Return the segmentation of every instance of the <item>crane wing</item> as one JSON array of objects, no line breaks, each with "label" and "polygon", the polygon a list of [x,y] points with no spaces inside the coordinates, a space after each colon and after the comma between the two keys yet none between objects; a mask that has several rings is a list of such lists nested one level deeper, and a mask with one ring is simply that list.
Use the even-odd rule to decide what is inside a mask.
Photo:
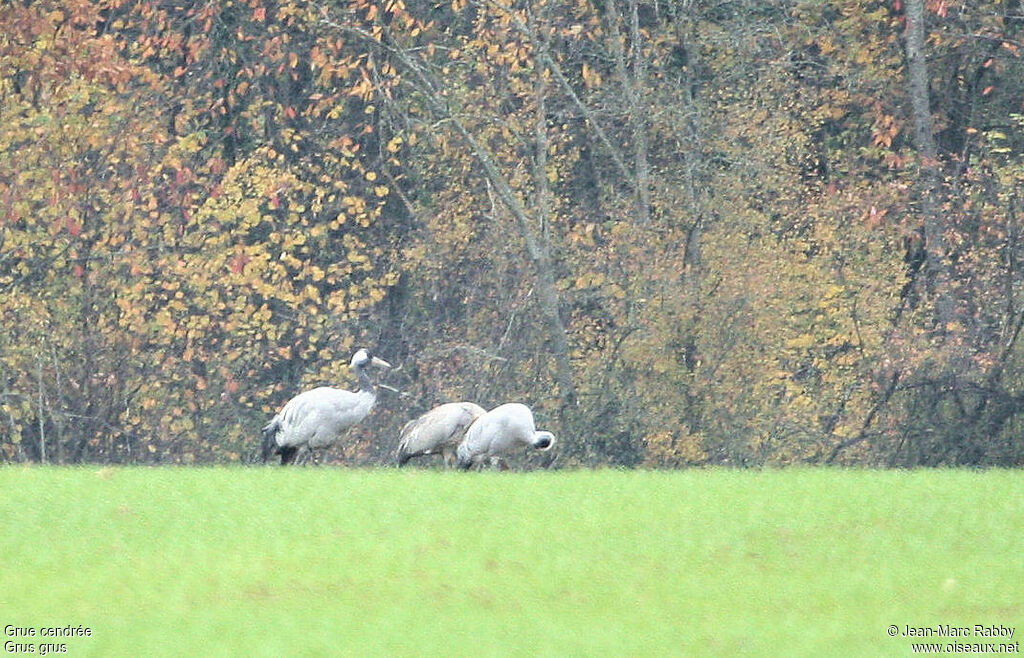
[{"label": "crane wing", "polygon": [[275,441],[280,447],[308,445],[312,448],[322,447],[334,442],[344,431],[364,418],[373,407],[375,398],[371,391],[352,392],[330,387],[320,387],[298,394],[286,404],[272,422],[278,425]]}]

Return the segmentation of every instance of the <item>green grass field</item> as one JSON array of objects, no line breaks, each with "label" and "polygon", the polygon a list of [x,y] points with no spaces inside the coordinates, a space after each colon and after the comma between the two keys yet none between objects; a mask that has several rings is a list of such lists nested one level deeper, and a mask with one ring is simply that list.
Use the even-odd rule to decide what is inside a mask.
[{"label": "green grass field", "polygon": [[[1024,473],[1009,471],[577,471],[519,473],[267,468],[37,468],[0,467],[0,526],[3,532],[0,579],[0,619],[8,643],[63,643],[69,656],[351,655],[584,656],[891,656],[910,655],[913,638],[901,637],[904,627],[999,625],[1016,629],[1010,643],[1024,635]],[[13,628],[68,627],[89,627],[90,637],[11,637]],[[901,632],[893,639],[886,630],[895,623]]]}]

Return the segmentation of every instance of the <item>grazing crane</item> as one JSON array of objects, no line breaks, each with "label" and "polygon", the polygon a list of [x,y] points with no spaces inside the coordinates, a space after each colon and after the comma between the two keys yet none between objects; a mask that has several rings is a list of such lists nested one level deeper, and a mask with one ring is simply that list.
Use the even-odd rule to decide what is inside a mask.
[{"label": "grazing crane", "polygon": [[311,456],[312,450],[330,445],[337,441],[344,431],[358,423],[368,415],[376,402],[376,391],[365,369],[368,365],[386,368],[392,367],[389,363],[373,355],[365,349],[360,349],[351,357],[350,368],[357,374],[359,390],[354,392],[331,387],[319,387],[299,394],[286,403],[279,412],[263,429],[263,462],[267,461],[272,454],[280,454],[282,465],[306,463]]},{"label": "grazing crane", "polygon": [[410,458],[441,453],[445,466],[450,467],[454,465],[456,449],[468,429],[474,421],[486,412],[483,408],[471,402],[452,402],[438,406],[406,424],[401,431],[397,456],[398,467],[404,466]]},{"label": "grazing crane", "polygon": [[550,431],[536,431],[532,412],[526,405],[518,403],[509,403],[498,406],[478,418],[470,427],[457,450],[458,467],[465,470],[476,464],[483,465],[488,459],[493,466],[503,466],[501,455],[523,445],[540,450],[549,450],[555,445],[555,437]]}]

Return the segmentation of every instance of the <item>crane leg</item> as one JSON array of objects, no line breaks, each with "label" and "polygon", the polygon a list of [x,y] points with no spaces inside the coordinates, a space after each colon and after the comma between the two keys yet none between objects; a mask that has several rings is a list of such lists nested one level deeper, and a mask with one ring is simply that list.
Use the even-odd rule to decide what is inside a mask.
[{"label": "crane leg", "polygon": [[298,448],[298,452],[294,459],[294,465],[306,465],[312,461],[312,450],[308,446],[304,445]]},{"label": "crane leg", "polygon": [[548,453],[542,458],[540,466],[544,469],[551,469],[558,457],[558,453],[556,452],[554,453]]}]

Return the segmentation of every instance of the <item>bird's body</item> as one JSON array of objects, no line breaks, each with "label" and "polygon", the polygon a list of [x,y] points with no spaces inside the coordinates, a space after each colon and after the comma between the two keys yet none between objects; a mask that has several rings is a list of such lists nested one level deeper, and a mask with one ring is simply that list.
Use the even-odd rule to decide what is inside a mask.
[{"label": "bird's body", "polygon": [[479,417],[470,427],[457,450],[458,464],[460,468],[467,469],[474,465],[481,465],[487,462],[496,465],[500,464],[501,456],[517,448],[526,446],[541,450],[549,450],[555,444],[555,436],[550,432],[536,430],[532,411],[525,405],[518,403],[509,403],[498,406]]},{"label": "bird's body", "polygon": [[263,429],[263,460],[267,461],[272,454],[280,454],[281,464],[300,463],[309,458],[312,450],[328,446],[336,442],[345,431],[361,421],[370,413],[376,402],[376,392],[364,368],[371,364],[383,367],[391,367],[388,363],[361,349],[353,356],[350,366],[356,373],[360,383],[360,390],[354,392],[331,387],[320,387],[301,393],[290,400]]},{"label": "bird's body", "polygon": [[467,430],[476,419],[486,413],[483,408],[471,402],[454,402],[440,405],[411,421],[403,427],[400,437],[397,458],[398,465],[402,466],[411,458],[425,455],[442,454],[446,466],[453,465],[456,450]]},{"label": "bird's body", "polygon": [[330,387],[319,387],[300,394],[293,398],[283,407],[278,415],[278,436],[276,442],[280,447],[298,447],[305,444],[312,448],[320,448],[331,444],[344,430],[360,421],[368,415],[375,403],[375,396],[372,390],[353,392]]}]

